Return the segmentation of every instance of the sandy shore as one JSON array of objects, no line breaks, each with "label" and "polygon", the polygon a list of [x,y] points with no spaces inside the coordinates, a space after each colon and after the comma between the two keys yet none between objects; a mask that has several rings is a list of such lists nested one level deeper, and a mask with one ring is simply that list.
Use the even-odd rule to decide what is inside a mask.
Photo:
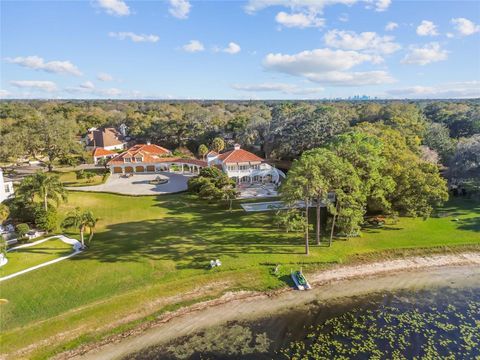
[{"label": "sandy shore", "polygon": [[446,285],[453,286],[470,281],[476,286],[480,285],[480,253],[470,252],[460,254],[423,256],[346,266],[339,265],[334,268],[309,275],[309,280],[314,286],[313,290],[306,292],[292,291],[292,289],[284,289],[272,292],[244,292],[228,293],[218,299],[197,304],[164,315],[155,321],[119,335],[111,337],[100,343],[84,346],[76,350],[59,355],[56,359],[118,359],[147,347],[171,340],[177,337],[188,335],[207,327],[217,326],[228,321],[239,319],[246,320],[269,316],[315,300],[323,300],[407,288],[417,288]]}]

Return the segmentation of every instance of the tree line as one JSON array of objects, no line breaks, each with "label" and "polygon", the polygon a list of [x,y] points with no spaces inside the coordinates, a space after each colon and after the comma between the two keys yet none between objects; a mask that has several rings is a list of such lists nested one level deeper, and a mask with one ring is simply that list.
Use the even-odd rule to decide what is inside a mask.
[{"label": "tree line", "polygon": [[289,210],[279,212],[280,222],[287,230],[303,230],[305,234],[305,250],[309,254],[309,208],[316,207],[316,244],[320,245],[322,233],[321,222],[321,207],[326,206],[329,214],[329,246],[335,234],[346,237],[359,235],[366,214],[380,214],[392,216],[403,215],[426,218],[430,216],[434,208],[448,199],[448,193],[445,179],[441,177],[437,166],[421,158],[414,144],[397,130],[383,124],[375,124],[361,123],[348,132],[335,137],[324,146],[306,151],[295,161],[280,189],[283,198],[290,206]]},{"label": "tree line", "polygon": [[405,136],[408,146],[415,146],[424,158],[453,168],[449,174],[458,178],[471,178],[473,173],[478,175],[478,157],[473,162],[473,166],[462,166],[462,159],[474,157],[480,131],[480,102],[476,100],[460,100],[456,101],[371,101],[307,102],[295,101],[273,102],[260,101],[250,102],[195,101],[181,102],[130,101],[0,101],[0,162],[8,163],[23,158],[40,159],[50,170],[55,164],[89,160],[90,154],[85,154],[78,140],[91,127],[127,125],[129,135],[136,141],[158,143],[173,150],[177,149],[204,156],[205,150],[202,144],[212,147],[215,138],[224,139],[228,147],[236,142],[241,143],[243,147],[267,159],[292,161],[308,150],[324,146],[339,134],[347,133],[359,124],[375,124],[387,126]]}]

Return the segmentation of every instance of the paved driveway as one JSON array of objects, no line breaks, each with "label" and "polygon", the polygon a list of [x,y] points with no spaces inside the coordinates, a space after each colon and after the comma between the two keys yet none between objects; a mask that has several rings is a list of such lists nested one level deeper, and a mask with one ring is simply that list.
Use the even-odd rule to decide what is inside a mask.
[{"label": "paved driveway", "polygon": [[[74,190],[100,192],[108,192],[129,195],[154,195],[171,193],[183,191],[187,189],[187,182],[190,176],[185,176],[180,174],[165,172],[154,174],[141,174],[137,173],[129,178],[124,178],[117,174],[112,174],[104,184],[92,186],[74,187],[70,187],[69,189]],[[149,181],[154,180],[159,174],[164,176],[169,179],[168,183],[159,185],[155,185],[149,184]]]}]

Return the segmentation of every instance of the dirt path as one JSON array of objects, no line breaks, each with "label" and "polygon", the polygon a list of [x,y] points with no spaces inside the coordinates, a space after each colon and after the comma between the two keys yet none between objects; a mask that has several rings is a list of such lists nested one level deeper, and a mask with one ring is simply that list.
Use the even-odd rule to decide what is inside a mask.
[{"label": "dirt path", "polygon": [[348,266],[340,266],[308,276],[314,287],[313,291],[302,292],[285,289],[273,292],[244,292],[228,293],[218,299],[194,305],[166,314],[155,321],[125,333],[105,339],[102,343],[88,345],[73,351],[59,355],[56,359],[118,359],[126,355],[156,344],[168,341],[178,337],[190,334],[207,327],[217,326],[228,321],[238,319],[247,320],[267,316],[313,301],[366,294],[377,291],[385,291],[406,288],[418,288],[446,284],[453,284],[460,279],[480,284],[480,253],[471,252],[451,255],[420,256],[403,259]]}]

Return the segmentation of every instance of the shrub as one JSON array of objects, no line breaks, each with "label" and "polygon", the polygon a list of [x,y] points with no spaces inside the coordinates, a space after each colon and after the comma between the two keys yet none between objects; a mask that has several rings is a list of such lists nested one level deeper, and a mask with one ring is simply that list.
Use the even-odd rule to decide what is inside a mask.
[{"label": "shrub", "polygon": [[84,179],[86,176],[86,174],[84,170],[80,170],[76,171],[76,178],[77,180]]},{"label": "shrub", "polygon": [[194,155],[188,148],[184,147],[180,147],[176,149],[175,150],[173,153],[174,156],[178,156],[182,158],[189,158],[194,156]]},{"label": "shrub", "polygon": [[59,159],[59,163],[60,165],[73,166],[77,166],[80,162],[78,158],[74,156],[68,155]]},{"label": "shrub", "polygon": [[199,177],[216,178],[218,178],[225,174],[222,171],[215,167],[204,167],[206,168],[202,168],[199,174]]},{"label": "shrub", "polygon": [[97,175],[95,173],[91,172],[87,172],[86,171],[85,176],[88,182],[93,182],[93,178]]},{"label": "shrub", "polygon": [[47,212],[43,207],[39,206],[35,212],[35,222],[36,226],[48,232],[52,232],[56,230],[58,225],[58,216],[56,210],[51,208]]},{"label": "shrub", "polygon": [[211,183],[210,179],[209,179],[205,177],[193,177],[188,180],[188,191],[192,193],[198,194],[199,193],[201,188],[208,183]]},{"label": "shrub", "polygon": [[16,230],[18,237],[18,239],[22,239],[21,240],[25,239],[26,234],[30,231],[29,225],[25,223],[21,223],[16,226]]},{"label": "shrub", "polygon": [[18,196],[8,201],[10,212],[10,216],[17,221],[22,222],[34,222],[34,213],[35,207],[30,203],[23,197]]}]

